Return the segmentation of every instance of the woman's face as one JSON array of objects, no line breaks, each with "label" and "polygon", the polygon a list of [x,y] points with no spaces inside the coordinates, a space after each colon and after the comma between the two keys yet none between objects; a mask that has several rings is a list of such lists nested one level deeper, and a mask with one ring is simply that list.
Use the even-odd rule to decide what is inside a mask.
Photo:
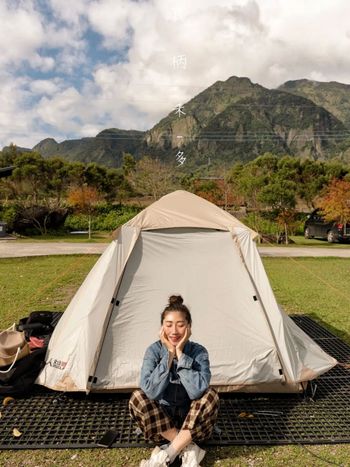
[{"label": "woman's face", "polygon": [[163,326],[165,335],[172,345],[176,346],[178,342],[180,342],[186,331],[186,328],[189,327],[188,321],[186,319],[184,313],[177,311],[173,311],[166,313],[163,322]]}]

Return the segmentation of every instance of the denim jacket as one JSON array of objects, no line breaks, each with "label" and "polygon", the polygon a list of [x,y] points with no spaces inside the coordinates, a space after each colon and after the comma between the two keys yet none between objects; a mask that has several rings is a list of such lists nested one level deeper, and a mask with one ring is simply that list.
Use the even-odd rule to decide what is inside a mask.
[{"label": "denim jacket", "polygon": [[188,409],[192,400],[200,398],[205,391],[209,387],[210,377],[211,377],[209,359],[207,350],[199,344],[189,341],[185,345],[182,355],[178,361],[174,358],[170,369],[168,366],[169,357],[169,352],[165,346],[159,340],[148,347],[145,353],[141,371],[141,381],[140,386],[149,399],[156,400],[166,406],[173,406],[186,408]]}]

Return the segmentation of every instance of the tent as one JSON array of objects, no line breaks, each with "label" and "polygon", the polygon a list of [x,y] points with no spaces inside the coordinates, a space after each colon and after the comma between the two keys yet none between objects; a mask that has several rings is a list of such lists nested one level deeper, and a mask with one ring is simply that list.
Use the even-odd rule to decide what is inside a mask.
[{"label": "tent", "polygon": [[171,294],[181,294],[189,307],[193,318],[191,339],[204,345],[209,351],[212,375],[211,384],[222,391],[287,392],[298,392],[304,383],[327,371],[338,362],[328,355],[291,320],[278,306],[253,239],[258,235],[230,214],[196,195],[183,191],[176,191],[163,197],[142,211],[119,229],[117,239],[112,242],[98,260],[66,309],[50,340],[45,365],[36,382],[55,390],[70,391],[129,391],[139,386],[140,370],[145,349],[158,338],[160,326],[160,314]]}]

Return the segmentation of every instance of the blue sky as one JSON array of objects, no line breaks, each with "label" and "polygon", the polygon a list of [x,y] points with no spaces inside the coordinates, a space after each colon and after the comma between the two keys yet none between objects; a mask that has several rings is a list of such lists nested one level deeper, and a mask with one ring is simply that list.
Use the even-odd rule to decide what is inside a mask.
[{"label": "blue sky", "polygon": [[[184,103],[218,80],[225,80],[232,75],[249,77],[253,81],[268,87],[275,87],[289,79],[306,78],[323,81],[334,80],[350,84],[350,2],[346,0],[317,0],[317,11],[315,1],[291,0],[169,0],[3,0],[0,4],[0,147],[12,142],[20,146],[31,147],[48,136],[59,140],[91,136],[108,127],[145,130],[151,127],[180,103]],[[181,66],[176,65],[176,57],[186,57]]]}]

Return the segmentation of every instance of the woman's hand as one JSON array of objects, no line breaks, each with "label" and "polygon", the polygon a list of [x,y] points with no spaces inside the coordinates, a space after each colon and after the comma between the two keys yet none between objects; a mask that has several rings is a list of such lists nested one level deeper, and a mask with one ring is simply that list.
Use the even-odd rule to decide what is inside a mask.
[{"label": "woman's hand", "polygon": [[171,354],[175,355],[175,346],[171,344],[171,343],[168,339],[164,331],[164,329],[162,325],[159,336],[162,343],[168,350]]},{"label": "woman's hand", "polygon": [[191,335],[191,328],[189,324],[186,328],[186,329],[185,333],[183,337],[178,343],[176,346],[176,354],[178,360],[181,356],[183,352],[184,347]]}]

